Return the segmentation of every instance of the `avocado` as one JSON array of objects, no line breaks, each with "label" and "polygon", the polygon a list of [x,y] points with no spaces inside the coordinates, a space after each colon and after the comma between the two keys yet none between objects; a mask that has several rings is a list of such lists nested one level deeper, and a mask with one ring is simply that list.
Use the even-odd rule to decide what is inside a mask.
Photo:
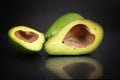
[{"label": "avocado", "polygon": [[[76,19],[70,19],[72,18],[66,15],[64,16],[65,18],[64,20],[63,16],[59,18],[58,19],[54,24],[53,22],[53,24],[46,33],[46,36],[47,40],[45,44],[45,48],[46,52],[50,55],[79,55],[88,54],[93,51],[99,46],[103,39],[104,32],[102,26],[96,22],[89,19],[83,18],[77,18],[77,17],[76,15]],[[52,34],[55,32],[55,33],[53,36]],[[68,22],[66,21],[67,19],[68,21]],[[58,26],[61,25],[63,26]],[[64,21],[62,21],[63,19]],[[49,37],[48,35],[49,33]],[[65,22],[65,25],[64,23]]]},{"label": "avocado", "polygon": [[9,28],[8,35],[10,41],[16,48],[17,49],[21,52],[37,52],[41,50],[44,42],[45,40],[44,34],[34,29],[27,26],[14,26],[16,27],[12,27],[10,30]]},{"label": "avocado", "polygon": [[103,69],[101,65],[96,59],[89,57],[52,57],[52,58],[50,57],[45,63],[45,68],[46,66],[47,70],[51,72],[57,76],[59,77],[57,78],[66,79],[98,79],[102,77],[103,73]]}]

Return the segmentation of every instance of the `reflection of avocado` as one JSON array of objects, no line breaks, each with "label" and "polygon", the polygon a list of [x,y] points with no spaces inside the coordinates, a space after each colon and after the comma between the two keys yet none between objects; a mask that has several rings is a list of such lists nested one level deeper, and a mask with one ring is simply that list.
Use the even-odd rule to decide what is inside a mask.
[{"label": "reflection of avocado", "polygon": [[11,28],[8,33],[8,35],[10,39],[10,41],[16,46],[20,48],[17,48],[22,50],[20,51],[24,50],[22,51],[36,52],[41,50],[44,42],[45,40],[44,35],[38,31],[35,30],[26,26],[17,26],[12,28]]},{"label": "reflection of avocado", "polygon": [[[77,18],[72,20],[70,17],[68,17],[70,19],[66,19],[63,22],[62,19],[61,18],[65,19],[63,17],[60,17],[60,21],[58,17],[58,19],[50,28],[47,32],[46,35],[47,40],[48,40],[45,44],[45,50],[46,50],[48,54],[53,55],[78,55],[85,54],[89,53],[93,51],[98,47],[101,42],[103,38],[103,30],[101,26],[97,23],[91,20],[90,20],[83,18]],[[59,23],[64,25],[60,26],[59,26]],[[72,21],[67,22],[66,20],[70,20]],[[67,14],[66,16],[65,14],[66,18],[67,18]],[[51,34],[56,33],[53,35]],[[62,20],[62,23],[59,22],[61,22]],[[64,23],[65,21],[65,25]],[[59,28],[61,29],[58,29]],[[48,35],[49,34],[51,35]]]},{"label": "reflection of avocado", "polygon": [[95,68],[94,65],[91,64],[86,62],[80,62],[82,63],[79,62],[77,63],[73,63],[66,65],[68,66],[63,67],[63,69],[67,74],[73,78],[88,78],[92,75],[91,74],[95,72]]},{"label": "reflection of avocado", "polygon": [[56,74],[62,78],[65,79],[97,79],[101,77],[102,75],[102,68],[100,64],[95,60],[91,58],[87,57],[57,57],[59,58],[55,57],[57,58],[49,58],[46,62],[45,64],[47,69],[55,74]]}]

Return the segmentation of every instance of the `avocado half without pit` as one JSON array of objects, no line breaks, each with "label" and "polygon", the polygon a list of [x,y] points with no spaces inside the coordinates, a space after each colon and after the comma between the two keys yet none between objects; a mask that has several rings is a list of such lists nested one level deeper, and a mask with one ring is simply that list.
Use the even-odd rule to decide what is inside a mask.
[{"label": "avocado half without pit", "polygon": [[8,35],[11,42],[12,43],[14,44],[16,48],[18,48],[21,52],[25,52],[23,51],[28,52],[37,52],[41,50],[44,42],[45,40],[43,33],[40,32],[36,30],[26,26],[17,26],[12,28],[8,31]]},{"label": "avocado half without pit", "polygon": [[[57,19],[49,29],[46,33],[46,35],[45,35],[47,39],[46,43],[45,44],[45,50],[46,50],[48,54],[53,55],[78,55],[87,54],[93,51],[99,46],[103,39],[104,32],[102,26],[95,22],[91,20],[84,18],[80,15],[76,13],[70,13],[66,14]],[[61,23],[62,21],[62,25]]]}]

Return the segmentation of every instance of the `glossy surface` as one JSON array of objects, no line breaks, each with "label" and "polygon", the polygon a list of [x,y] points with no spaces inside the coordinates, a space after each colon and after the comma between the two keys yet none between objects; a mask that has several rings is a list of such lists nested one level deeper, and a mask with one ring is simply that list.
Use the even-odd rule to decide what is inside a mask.
[{"label": "glossy surface", "polygon": [[93,58],[89,57],[51,57],[53,58],[48,58],[45,63],[45,67],[49,70],[48,71],[54,72],[53,73],[60,77],[64,79],[97,79],[101,78],[101,77],[103,74],[103,69],[101,65],[98,61]]},{"label": "glossy surface", "polygon": [[[120,21],[119,23],[120,15],[119,16],[120,12],[119,13],[120,7],[120,0],[69,0],[22,0],[18,0],[10,1],[12,0],[8,1],[2,1],[0,7],[0,35],[0,71],[1,75],[0,76],[0,80],[43,80],[56,79],[60,79],[62,78],[47,69],[46,70],[45,64],[47,60],[52,58],[58,57],[56,56],[48,56],[44,50],[43,48],[41,52],[38,53],[41,55],[20,55],[20,53],[15,50],[9,42],[8,40],[8,36],[7,34],[8,30],[14,26],[23,25],[30,26],[35,29],[36,29],[41,32],[45,33],[51,24],[60,16],[68,12],[77,12],[86,17],[87,18],[91,19],[101,24],[103,27],[105,31],[105,37],[100,47],[90,55],[77,56],[79,58],[83,57],[87,57],[95,59],[99,64],[101,64],[103,71],[102,79],[116,79],[120,78],[120,62],[119,64],[120,58],[120,36],[119,38],[120,32]],[[65,56],[59,56],[62,58],[63,57],[64,58]],[[72,56],[72,57],[76,57],[76,56]],[[67,57],[69,57],[70,56],[66,56]]]}]

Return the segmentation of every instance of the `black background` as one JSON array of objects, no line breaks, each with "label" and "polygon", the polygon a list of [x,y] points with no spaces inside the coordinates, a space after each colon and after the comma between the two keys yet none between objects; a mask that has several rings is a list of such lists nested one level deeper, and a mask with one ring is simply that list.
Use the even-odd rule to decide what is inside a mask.
[{"label": "black background", "polygon": [[[119,64],[120,58],[119,59],[120,54],[119,50],[120,40],[120,19],[119,21],[120,15],[120,1],[118,0],[11,0],[7,1],[3,0],[5,1],[0,2],[0,71],[1,75],[0,80],[10,79],[21,80],[25,79],[28,80],[39,79],[37,80],[47,79],[51,79],[60,78],[45,69],[44,65],[47,59],[53,57],[58,57],[56,56],[48,56],[44,49],[44,48],[38,53],[41,55],[33,55],[35,56],[29,55],[18,55],[19,51],[18,53],[14,48],[9,42],[7,33],[9,29],[15,26],[22,25],[28,26],[33,28],[44,33],[46,32],[49,27],[57,18],[66,13],[72,12],[76,12],[79,13],[86,18],[93,20],[97,22],[102,25],[105,33],[104,34],[104,39],[101,45],[93,52],[89,55],[83,55],[86,56],[93,57],[102,65],[104,72],[102,79],[111,79],[120,78],[120,62]],[[65,56],[61,56],[59,57],[63,57]],[[77,57],[81,57],[83,56],[79,56]]]}]

